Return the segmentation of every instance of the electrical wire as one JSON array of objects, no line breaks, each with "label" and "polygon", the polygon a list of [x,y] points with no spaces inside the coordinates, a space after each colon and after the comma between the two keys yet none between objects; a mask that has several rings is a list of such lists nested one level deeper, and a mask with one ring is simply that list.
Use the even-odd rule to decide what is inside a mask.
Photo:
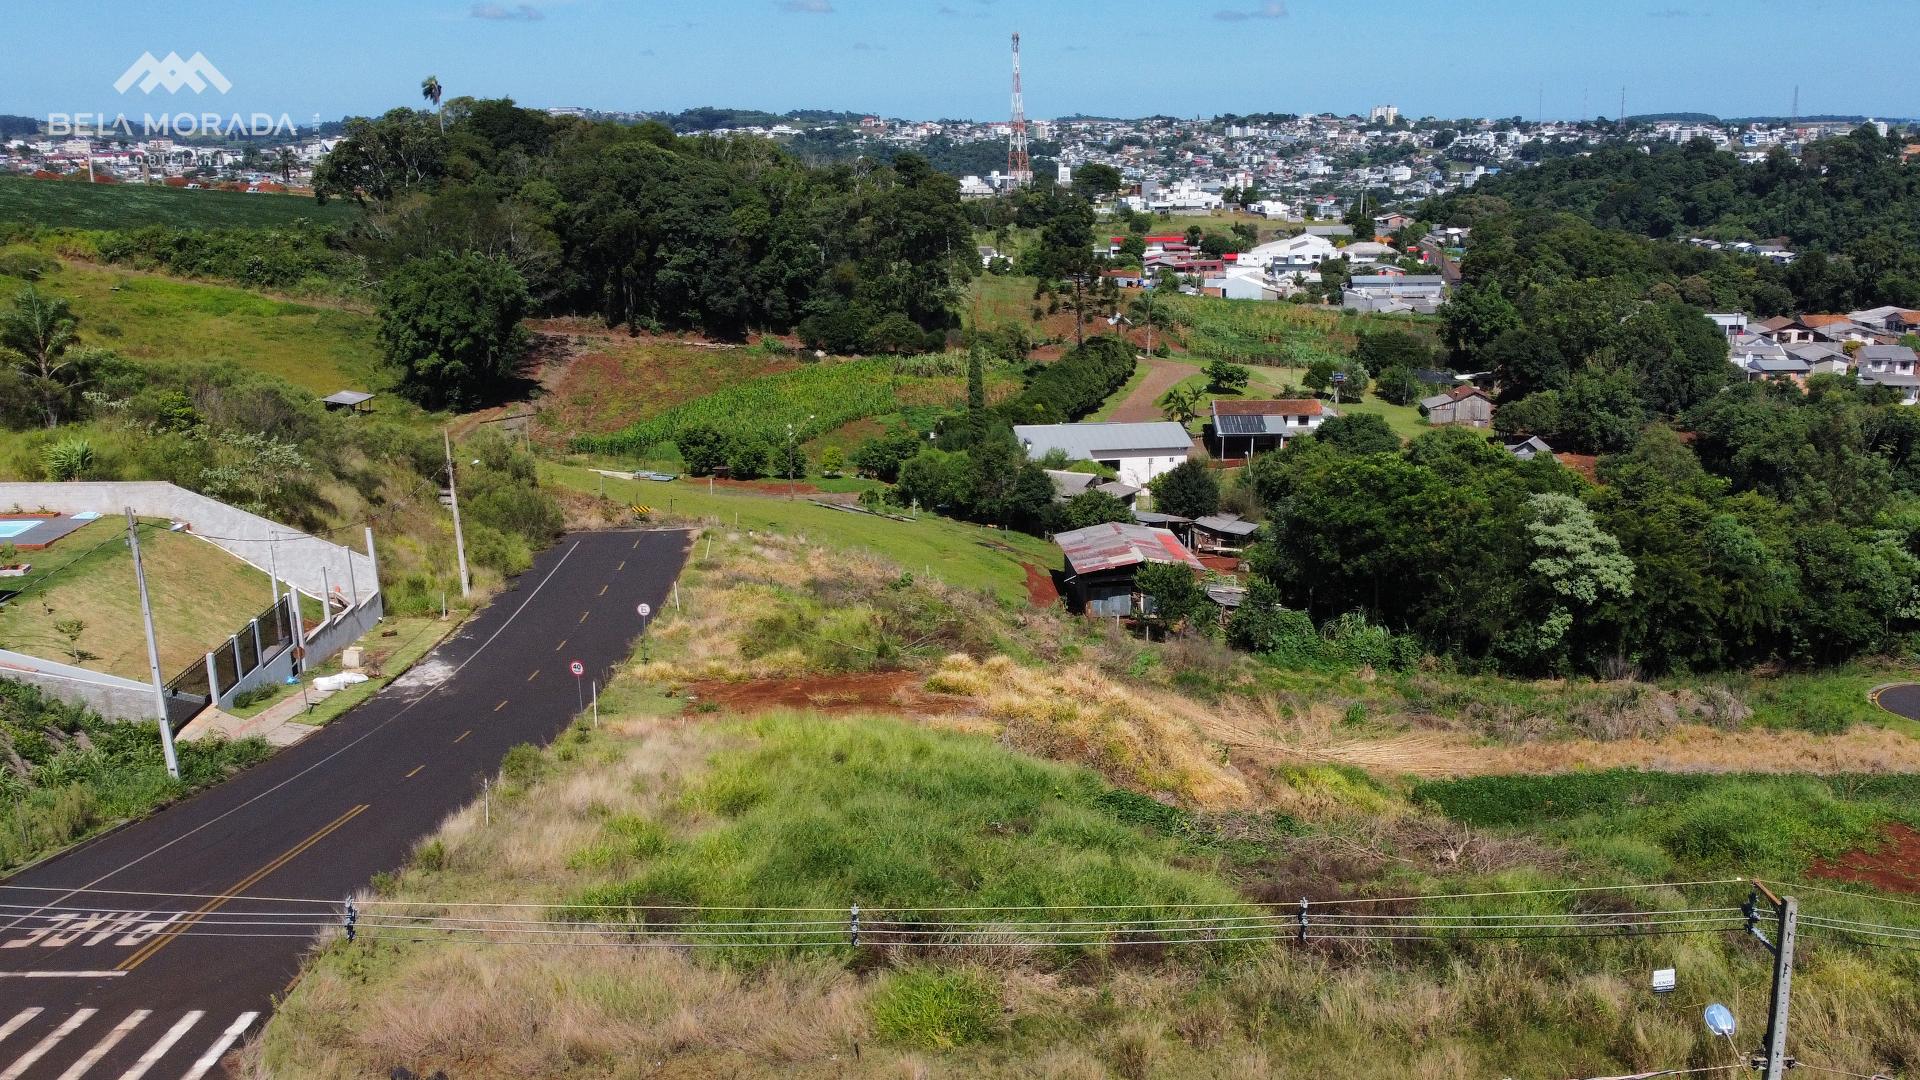
[{"label": "electrical wire", "polygon": [[1912,907],[1920,907],[1920,901],[1908,900],[1880,894],[1876,892],[1864,892],[1826,887],[1805,883],[1790,883],[1757,878],[1753,878],[1752,882],[1773,886],[1781,890],[1808,891],[1820,892],[1866,900]]},{"label": "electrical wire", "polygon": [[1817,1072],[1855,1078],[1859,1080],[1889,1080],[1885,1075],[1877,1072],[1872,1074],[1863,1074],[1827,1066],[1820,1066],[1811,1064],[1803,1060],[1796,1059],[1793,1068],[1798,1069],[1807,1069]]}]

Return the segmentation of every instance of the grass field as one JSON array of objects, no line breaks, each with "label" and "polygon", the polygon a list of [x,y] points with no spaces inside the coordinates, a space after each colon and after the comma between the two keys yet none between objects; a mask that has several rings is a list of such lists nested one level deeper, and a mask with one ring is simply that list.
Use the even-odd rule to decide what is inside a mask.
[{"label": "grass field", "polygon": [[[1018,532],[994,530],[924,514],[912,523],[828,509],[803,499],[791,500],[718,488],[710,495],[703,480],[683,480],[669,484],[608,478],[605,482],[608,497],[624,503],[639,503],[655,508],[671,519],[710,519],[722,525],[803,535],[820,544],[877,553],[918,574],[926,573],[957,587],[988,590],[1008,602],[1026,602],[1024,562],[1046,569],[1059,564],[1058,549],[1048,542]],[[585,492],[598,492],[602,476],[584,467],[554,464],[542,466],[541,479]]]},{"label": "grass field", "polygon": [[157,185],[99,184],[0,177],[0,222],[19,222],[35,226],[122,230],[157,224],[181,228],[211,228],[285,225],[301,219],[322,223],[348,224],[357,218],[360,211],[350,203],[336,201],[323,206],[306,196],[178,189]]},{"label": "grass field", "polygon": [[[75,618],[85,623],[77,646],[96,659],[82,659],[85,666],[136,680],[149,677],[145,638],[131,555],[124,541],[125,521],[106,517],[74,532],[43,552],[22,553],[35,569],[22,593],[0,610],[0,644],[46,658],[71,661],[67,639],[54,625]],[[170,677],[271,604],[268,577],[205,540],[167,531],[162,522],[140,534],[163,675]]]},{"label": "grass field", "polygon": [[[226,359],[251,369],[274,374],[323,396],[339,389],[383,390],[392,380],[381,364],[374,318],[360,313],[267,298],[245,290],[66,262],[35,284],[41,292],[70,299],[84,343],[111,349],[134,361],[208,361]],[[6,304],[27,283],[0,275],[0,304]]]},{"label": "grass field", "polygon": [[[409,868],[376,883],[383,911],[463,914],[529,920],[580,918],[629,924],[563,944],[626,942],[680,920],[735,920],[711,949],[590,948],[421,940],[421,932],[363,928],[357,943],[327,939],[251,1054],[251,1075],[357,1076],[458,1069],[462,1076],[611,1075],[636,1058],[675,1076],[1174,1078],[1288,1075],[1358,1078],[1614,1075],[1723,1065],[1730,1052],[1698,1023],[1700,1000],[1725,1002],[1748,1027],[1765,1014],[1767,956],[1740,931],[1748,874],[1796,882],[1830,859],[1872,848],[1885,825],[1914,821],[1915,780],[1905,776],[1688,775],[1618,770],[1425,781],[1318,760],[1299,742],[1306,718],[1175,698],[1139,683],[1166,665],[1209,666],[1195,644],[1143,644],[1095,625],[1023,612],[1019,635],[1039,656],[973,658],[992,630],[918,679],[970,708],[886,716],[687,708],[660,662],[632,665],[603,698],[598,727],[577,726],[545,751],[515,750],[495,786],[489,821],[472,805],[419,846]],[[684,652],[726,663],[701,635],[755,642],[804,607],[861,610],[892,591],[880,566],[849,567],[793,541],[722,535],[712,556],[697,548],[683,584],[687,605],[664,616]],[[1920,1035],[1920,994],[1901,955],[1809,929],[1795,978],[1796,1055],[1857,1075],[1896,1075]],[[1199,945],[893,947],[882,935],[895,918],[938,940],[931,919],[980,918],[994,941],[1032,933],[1033,913],[982,905],[1095,904],[1057,917],[1109,921],[1176,902],[1210,904],[1230,894],[1271,907],[1240,909],[1271,940]],[[1704,933],[1473,940],[1433,925],[1473,917],[1527,922],[1712,907],[1734,913]],[[1286,915],[1304,895],[1322,912],[1385,916],[1436,940],[1294,943]],[[1205,725],[1190,764],[1242,782],[1209,792],[1157,786],[1149,762]],[[1800,891],[1803,912],[1912,925],[1912,912],[1854,895]],[[863,910],[860,947],[836,933],[815,949],[783,948],[809,919],[840,929],[853,902]],[[1686,1001],[1648,994],[1646,972],[1676,967]],[[1338,746],[1390,737],[1348,718]],[[1552,704],[1551,685],[1502,683]],[[1007,625],[1013,614],[980,607],[976,621]],[[1401,898],[1330,909],[1320,899]],[[1290,741],[1297,753],[1265,756],[1266,739]]]}]

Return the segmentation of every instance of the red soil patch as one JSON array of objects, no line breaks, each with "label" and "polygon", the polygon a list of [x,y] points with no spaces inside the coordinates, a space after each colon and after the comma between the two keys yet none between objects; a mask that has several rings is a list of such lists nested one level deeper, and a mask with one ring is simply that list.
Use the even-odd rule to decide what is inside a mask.
[{"label": "red soil patch", "polygon": [[1883,827],[1884,842],[1876,852],[1855,851],[1833,858],[1816,860],[1809,869],[1809,876],[1865,884],[1885,892],[1920,893],[1920,832],[1904,824],[1893,823]]},{"label": "red soil patch", "polygon": [[1564,466],[1580,474],[1590,482],[1597,482],[1597,455],[1581,454],[1566,452],[1555,453],[1558,461]]},{"label": "red soil patch", "polygon": [[1038,607],[1049,607],[1059,601],[1059,595],[1049,573],[1032,563],[1022,563],[1025,574],[1025,584],[1031,606]]},{"label": "red soil patch", "polygon": [[1113,411],[1109,419],[1116,422],[1158,421],[1164,418],[1157,401],[1172,387],[1187,378],[1200,373],[1200,368],[1194,365],[1161,358],[1153,358],[1144,362],[1149,369],[1145,377]]},{"label": "red soil patch", "polygon": [[685,687],[689,702],[688,713],[708,702],[727,712],[748,713],[774,709],[809,709],[831,713],[870,712],[951,713],[965,706],[965,699],[928,693],[920,688],[920,677],[912,672],[885,672],[847,675],[741,681],[707,680],[692,683]]},{"label": "red soil patch", "polygon": [[716,486],[776,495],[811,495],[822,494],[822,490],[808,482],[790,482],[786,480],[756,480],[746,481],[716,478],[712,480]]}]

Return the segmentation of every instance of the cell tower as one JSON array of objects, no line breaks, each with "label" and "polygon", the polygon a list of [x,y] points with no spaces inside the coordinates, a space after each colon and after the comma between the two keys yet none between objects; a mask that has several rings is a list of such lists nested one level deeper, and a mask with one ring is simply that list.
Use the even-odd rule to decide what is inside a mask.
[{"label": "cell tower", "polygon": [[1012,35],[1012,114],[1010,128],[1007,172],[1011,183],[1016,186],[1025,186],[1032,181],[1032,173],[1027,138],[1027,123],[1025,117],[1021,82],[1020,35],[1016,31]]}]

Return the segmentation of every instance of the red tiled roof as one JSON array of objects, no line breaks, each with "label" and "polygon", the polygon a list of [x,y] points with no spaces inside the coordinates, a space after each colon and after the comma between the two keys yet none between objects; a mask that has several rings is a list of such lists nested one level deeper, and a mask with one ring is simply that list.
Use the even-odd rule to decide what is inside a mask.
[{"label": "red tiled roof", "polygon": [[1316,416],[1323,413],[1323,402],[1311,399],[1280,399],[1276,400],[1214,400],[1212,410],[1215,415],[1293,415]]}]

